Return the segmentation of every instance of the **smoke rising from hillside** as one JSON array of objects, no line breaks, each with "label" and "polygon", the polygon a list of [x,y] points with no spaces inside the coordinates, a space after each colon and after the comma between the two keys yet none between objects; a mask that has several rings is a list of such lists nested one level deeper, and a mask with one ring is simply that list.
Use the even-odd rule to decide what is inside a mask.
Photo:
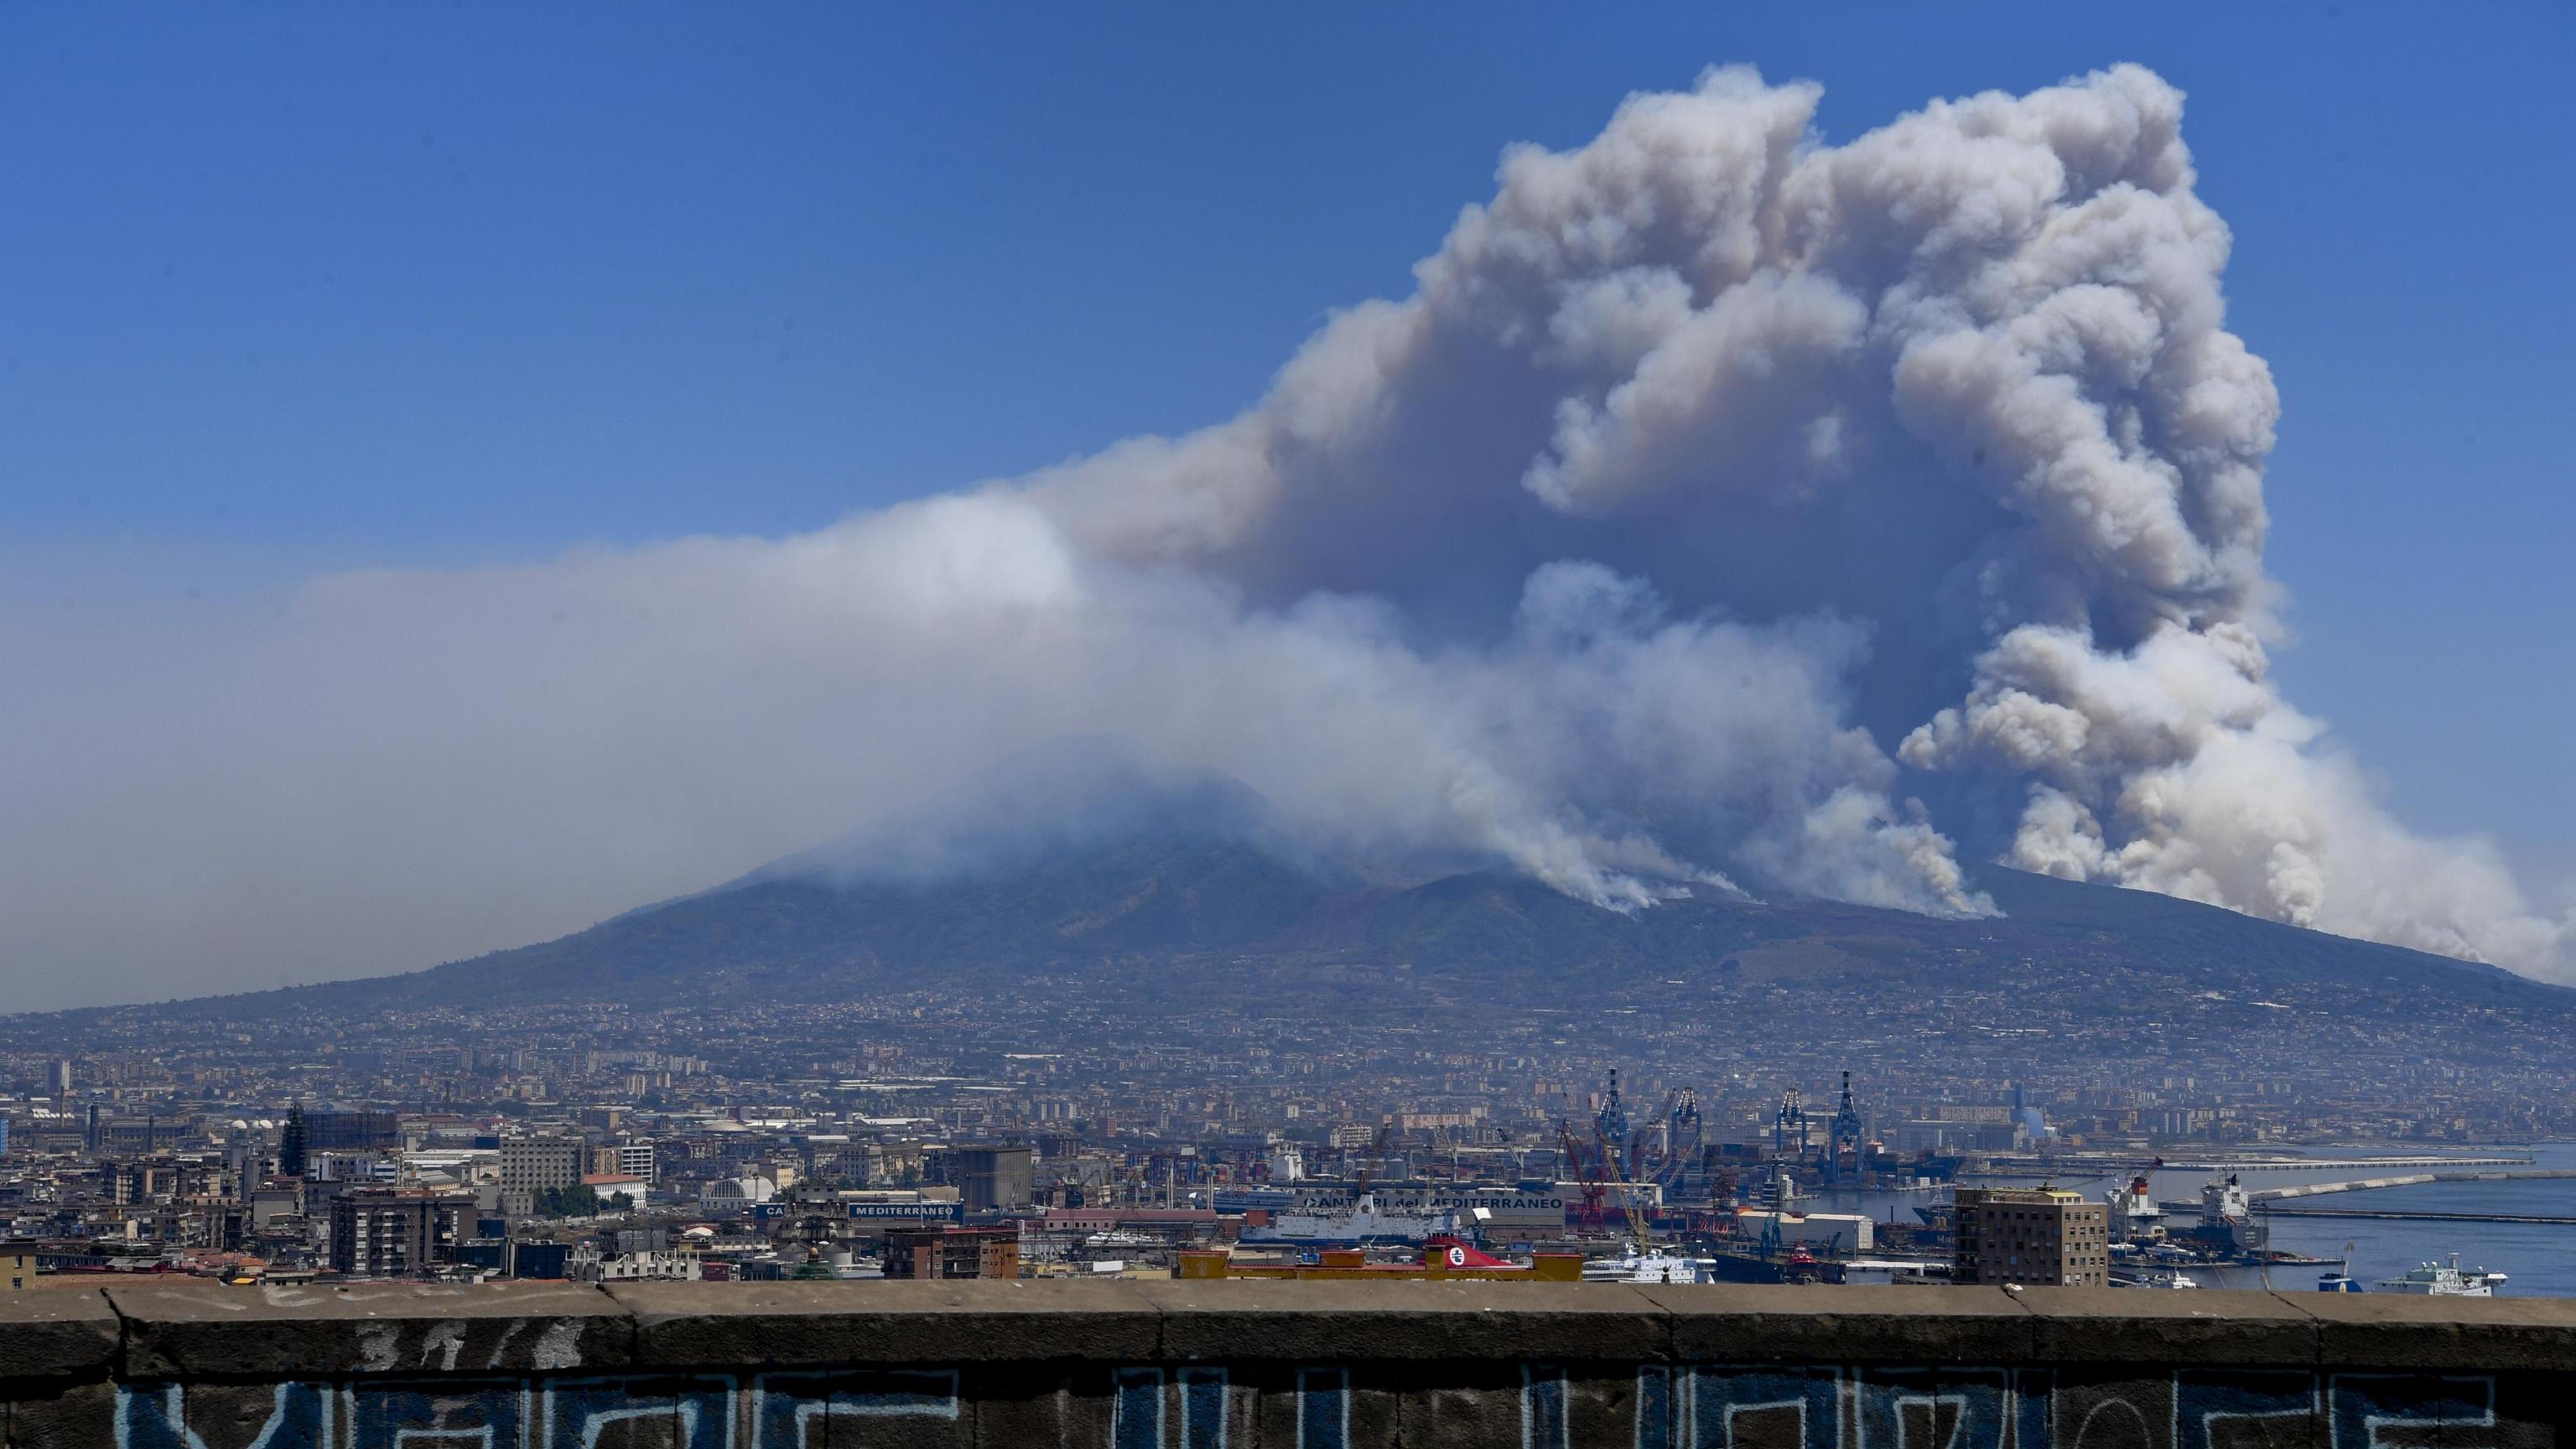
[{"label": "smoke rising from hillside", "polygon": [[[2266,366],[2222,326],[2227,228],[2194,194],[2178,93],[2145,70],[2122,67],[2039,93],[1937,104],[1837,149],[1809,140],[1816,89],[1715,70],[1690,94],[1634,97],[1596,141],[1572,153],[1513,152],[1493,202],[1464,214],[1406,302],[1348,312],[1310,342],[1253,414],[1178,442],[1133,444],[1033,484],[1030,495],[1091,546],[1117,557],[1183,562],[1269,596],[1333,587],[1393,598],[1455,628],[1460,595],[1567,552],[1652,584],[1684,611],[1865,626],[1818,661],[1908,764],[2018,809],[2002,858],[2027,869],[2156,889],[2296,923],[2549,972],[2564,964],[2566,928],[2531,916],[2490,850],[2410,836],[2374,803],[2361,777],[2266,680],[2263,470],[2280,406]],[[1855,740],[1843,782],[1765,804],[1770,830],[1725,840],[1667,820],[1652,828],[1804,886],[1912,831],[1888,896],[1921,909],[1970,910],[1944,841],[1898,816],[1885,763]],[[1838,800],[1871,824],[1817,834]],[[1856,654],[1921,655],[1871,669]]]},{"label": "smoke rising from hillside", "polygon": [[[2565,975],[2572,930],[2532,914],[2490,848],[2411,836],[2266,676],[2276,594],[2264,575],[2262,473],[2280,406],[2266,365],[2223,327],[2228,229],[2196,196],[2176,90],[2127,66],[2031,94],[1937,103],[1837,148],[1812,135],[1818,88],[1717,69],[1688,94],[1637,95],[1583,148],[1508,152],[1492,200],[1464,211],[1407,296],[1338,313],[1241,417],[783,540],[693,540],[518,569],[336,575],[139,690],[130,676],[66,678],[59,729],[93,706],[160,775],[134,794],[160,813],[174,920],[239,883],[191,853],[214,833],[314,887],[383,902],[336,847],[385,821],[369,874],[410,863],[429,897],[521,903],[527,873],[570,874],[576,898],[685,889],[818,837],[1048,734],[1118,731],[1160,757],[1237,773],[1322,837],[1364,853],[1484,855],[1600,904],[1639,909],[1678,890],[1795,891],[1950,915],[1992,910],[1972,884],[1977,859],[2163,891],[2299,924]],[[46,828],[84,836],[79,771],[32,771],[11,782]],[[34,893],[65,866],[22,827],[0,859]],[[215,948],[255,952],[258,929],[228,921]]]}]

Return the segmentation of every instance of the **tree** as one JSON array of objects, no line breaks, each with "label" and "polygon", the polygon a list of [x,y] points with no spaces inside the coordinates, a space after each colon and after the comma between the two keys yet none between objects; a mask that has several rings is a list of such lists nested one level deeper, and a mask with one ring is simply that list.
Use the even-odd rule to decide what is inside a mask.
[{"label": "tree", "polygon": [[539,1189],[534,1194],[534,1209],[539,1216],[550,1217],[595,1216],[603,1210],[603,1205],[595,1189],[585,1184],[575,1184],[569,1187]]}]

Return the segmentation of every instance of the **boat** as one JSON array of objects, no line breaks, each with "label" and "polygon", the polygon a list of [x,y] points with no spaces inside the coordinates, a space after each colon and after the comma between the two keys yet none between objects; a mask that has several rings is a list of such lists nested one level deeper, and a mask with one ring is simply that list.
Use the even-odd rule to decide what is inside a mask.
[{"label": "boat", "polygon": [[2481,1268],[2463,1270],[2458,1267],[2458,1254],[2452,1253],[2446,1265],[2426,1260],[2405,1274],[2380,1280],[2376,1287],[2383,1291],[2429,1295],[2484,1298],[2493,1297],[2508,1275]]},{"label": "boat", "polygon": [[2134,1177],[2126,1188],[2113,1188],[2105,1194],[2109,1234],[2115,1242],[2148,1242],[2163,1235],[2163,1212],[2153,1195],[2149,1177],[2142,1173]]},{"label": "boat", "polygon": [[2213,1178],[2202,1187],[2201,1220],[2197,1234],[2203,1241],[2232,1253],[2248,1255],[2259,1254],[2268,1247],[2268,1223],[2254,1213],[2254,1199],[2234,1172],[2221,1179]]},{"label": "boat", "polygon": [[1951,1279],[1952,1263],[1947,1259],[1871,1258],[1844,1261],[1836,1266],[1840,1269],[1839,1282],[1846,1285],[1921,1285],[1947,1282]]},{"label": "boat", "polygon": [[1623,1255],[1593,1259],[1585,1262],[1582,1271],[1582,1281],[1639,1284],[1696,1284],[1716,1281],[1713,1261],[1690,1257],[1667,1251],[1641,1248],[1632,1241]]},{"label": "boat", "polygon": [[1269,1224],[1246,1226],[1239,1239],[1248,1243],[1319,1243],[1425,1242],[1437,1234],[1454,1234],[1459,1230],[1456,1213],[1414,1214],[1379,1211],[1374,1193],[1362,1193],[1348,1214],[1278,1213]]},{"label": "boat", "polygon": [[1577,1254],[1539,1252],[1523,1263],[1495,1256],[1452,1234],[1435,1234],[1426,1241],[1416,1261],[1371,1261],[1367,1248],[1330,1247],[1284,1260],[1237,1254],[1226,1249],[1179,1251],[1175,1276],[1185,1279],[1235,1278],[1318,1279],[1352,1281],[1434,1281],[1462,1279],[1563,1282],[1579,1281],[1582,1262]]},{"label": "boat", "polygon": [[1256,1210],[1273,1213],[1291,1210],[1295,1206],[1296,1193],[1290,1188],[1239,1184],[1218,1187],[1213,1193],[1211,1207],[1221,1214],[1240,1214]]},{"label": "boat", "polygon": [[2112,1286],[2149,1289],[2180,1290],[2195,1290],[2201,1287],[2200,1283],[2188,1275],[2179,1272],[2161,1271],[2147,1274],[2127,1281],[2115,1280]]},{"label": "boat", "polygon": [[1735,1283],[1776,1284],[1789,1281],[1787,1269],[1783,1263],[1750,1251],[1726,1250],[1702,1261],[1709,1283]]}]

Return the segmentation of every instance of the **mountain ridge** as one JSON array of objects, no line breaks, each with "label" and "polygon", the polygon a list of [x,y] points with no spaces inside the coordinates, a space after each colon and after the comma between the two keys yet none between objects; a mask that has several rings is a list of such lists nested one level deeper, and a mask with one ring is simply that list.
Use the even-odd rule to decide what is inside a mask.
[{"label": "mountain ridge", "polygon": [[[676,991],[756,991],[780,1000],[821,1000],[942,987],[996,989],[1031,976],[1095,975],[1106,986],[1195,962],[1249,960],[1282,973],[1354,962],[1403,967],[1497,999],[1537,999],[1654,974],[1727,980],[1834,981],[1922,987],[1995,963],[2063,978],[2106,967],[2194,990],[2248,991],[2278,980],[2331,988],[2432,990],[2466,1004],[2511,1004],[2576,1015],[2576,990],[2527,980],[2498,968],[2307,931],[2173,898],[1993,869],[1980,880],[2009,914],[1983,920],[1947,920],[1870,907],[1807,901],[1682,900],[1630,914],[1599,908],[1507,871],[1469,871],[1406,887],[1339,888],[1241,844],[1196,841],[1082,852],[1020,875],[944,886],[837,885],[768,878],[626,914],[564,937],[407,973],[261,992],[275,1004],[406,1007],[599,1002],[641,1004]],[[250,1001],[235,996],[169,1004],[172,1012]]]},{"label": "mountain ridge", "polygon": [[562,937],[412,971],[149,1007],[179,1016],[314,1007],[376,1009],[666,1001],[678,993],[753,993],[779,1001],[832,1000],[941,988],[1002,989],[1032,977],[1077,977],[1123,991],[1191,966],[1253,964],[1284,988],[1306,974],[1364,965],[1412,971],[1451,994],[1534,1001],[1633,982],[1840,983],[1900,990],[1995,977],[2030,980],[2042,992],[2083,993],[2088,974],[2136,991],[2264,992],[2267,982],[2474,1004],[2507,1004],[2576,1017],[2576,990],[2528,980],[2497,968],[2294,928],[2175,898],[1989,868],[1978,882],[2006,912],[1998,918],[1946,919],[1838,902],[1704,893],[1633,912],[1602,908],[1500,868],[1454,872],[1404,885],[1376,882],[1298,839],[1267,799],[1231,777],[1152,765],[1121,740],[1055,741],[1010,758],[935,799],[697,893],[639,907]]}]

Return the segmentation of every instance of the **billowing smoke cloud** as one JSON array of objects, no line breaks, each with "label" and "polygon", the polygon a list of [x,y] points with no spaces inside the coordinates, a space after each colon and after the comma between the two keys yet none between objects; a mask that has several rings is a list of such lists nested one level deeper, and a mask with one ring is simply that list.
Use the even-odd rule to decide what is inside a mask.
[{"label": "billowing smoke cloud", "polygon": [[[2194,194],[2178,93],[2147,71],[2125,66],[2040,93],[1938,104],[1837,149],[1811,141],[1815,88],[1716,70],[1691,94],[1636,97],[1580,151],[1512,153],[1493,202],[1464,214],[1408,302],[1347,313],[1303,349],[1260,409],[1180,442],[1131,444],[1031,487],[1071,532],[1114,557],[1183,561],[1275,595],[1334,586],[1400,599],[1430,627],[1476,628],[1472,594],[1550,554],[1572,552],[1654,581],[1684,607],[1750,618],[1866,621],[1877,665],[1838,661],[1861,721],[1900,741],[1905,764],[1962,778],[1950,797],[2021,803],[2003,856],[2024,868],[2157,889],[2298,923],[2547,972],[2564,965],[2568,928],[2533,917],[2489,849],[2411,837],[2376,805],[2358,772],[2267,684],[2262,468],[2280,406],[2266,366],[2222,327],[2227,228]],[[1861,748],[1841,799],[1868,823],[1819,836],[1777,825],[1832,816],[1812,796],[1768,802],[1773,830],[1738,838],[1731,855],[1777,880],[1859,895],[1840,868],[1907,835],[1908,872],[1866,871],[1881,898],[1933,909],[1970,910],[1944,842],[1891,810],[1886,770]],[[1734,742],[1713,720],[1699,747],[1723,755]],[[1675,792],[1676,813],[1707,809],[1709,795]],[[1661,822],[1722,854],[1723,838]]]},{"label": "billowing smoke cloud", "polygon": [[[497,945],[751,865],[1047,734],[1119,731],[1162,757],[1236,772],[1320,834],[1361,853],[1482,855],[1604,905],[1643,909],[1679,890],[1795,891],[1950,915],[1990,911],[1962,857],[2173,892],[2270,917],[2561,974],[2571,930],[2533,916],[2488,848],[2410,836],[2266,679],[2263,469],[2279,407],[2267,368],[2222,326],[2227,228],[2194,194],[2178,92],[2128,66],[2032,94],[1939,103],[1837,148],[1812,134],[1817,88],[1718,69],[1689,93],[1635,96],[1586,147],[1508,153],[1492,200],[1465,210],[1406,298],[1341,312],[1299,351],[1252,410],[1187,437],[1130,439],[1082,461],[776,541],[697,540],[504,571],[357,573],[315,582],[286,611],[150,678],[65,676],[64,756],[0,765],[24,811],[0,858],[54,943],[117,926],[58,908],[85,839],[98,785],[66,757],[169,761],[126,790],[172,825],[146,846],[180,922],[254,872],[305,872],[297,901],[385,899],[359,879],[410,863],[441,913],[473,907],[487,935],[347,933],[345,947]],[[169,946],[249,962],[273,935],[230,919]]]}]

